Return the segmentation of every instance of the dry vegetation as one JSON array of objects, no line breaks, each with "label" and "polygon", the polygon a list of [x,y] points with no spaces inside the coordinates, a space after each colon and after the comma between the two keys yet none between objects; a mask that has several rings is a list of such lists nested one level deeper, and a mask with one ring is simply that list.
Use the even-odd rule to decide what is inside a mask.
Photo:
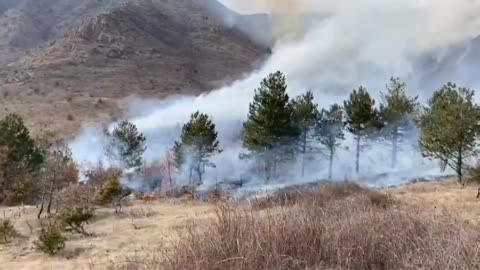
[{"label": "dry vegetation", "polygon": [[[220,18],[207,9],[204,0],[187,1],[89,0],[3,0],[0,4],[0,82],[0,102],[3,108],[0,115],[17,112],[31,121],[27,125],[35,130],[46,129],[56,131],[66,137],[76,136],[83,123],[92,121],[108,123],[129,110],[124,105],[132,101],[123,99],[133,95],[151,98],[160,98],[180,94],[200,94],[232,81],[254,68],[267,52],[266,48],[253,42],[239,30],[225,26]],[[231,13],[239,19],[253,21],[254,17],[244,17]]]},{"label": "dry vegetation", "polygon": [[267,197],[232,203],[215,205],[179,199],[165,199],[153,202],[134,201],[116,216],[111,209],[99,209],[90,225],[85,228],[95,236],[68,235],[67,248],[54,257],[43,255],[34,249],[33,244],[38,227],[34,208],[4,208],[5,216],[11,217],[19,236],[4,245],[0,245],[0,264],[8,269],[86,269],[90,270],[109,269],[127,270],[184,269],[444,269],[474,269],[480,267],[480,255],[478,222],[473,218],[477,215],[476,187],[472,186],[463,188],[452,181],[429,183],[418,183],[385,191],[375,191],[363,188],[351,183],[330,184],[317,188],[286,190]]}]

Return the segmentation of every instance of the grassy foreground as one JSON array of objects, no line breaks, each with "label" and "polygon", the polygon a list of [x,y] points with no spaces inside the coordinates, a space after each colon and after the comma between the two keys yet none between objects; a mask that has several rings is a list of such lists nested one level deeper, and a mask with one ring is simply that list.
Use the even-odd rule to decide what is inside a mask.
[{"label": "grassy foreground", "polygon": [[299,190],[278,193],[271,197],[254,199],[222,205],[172,200],[149,203],[135,202],[124,210],[123,215],[114,215],[111,209],[100,209],[98,216],[87,229],[96,235],[91,237],[72,236],[67,243],[67,249],[57,256],[49,257],[34,250],[32,244],[36,232],[35,208],[18,209],[14,208],[2,209],[6,215],[16,215],[13,221],[21,237],[6,245],[0,245],[0,265],[6,269],[86,269],[90,270],[109,269],[121,270],[192,269],[462,269],[480,269],[480,231],[478,227],[479,201],[475,200],[476,187],[462,188],[451,181],[430,183],[419,183],[380,192],[365,189],[353,184],[325,185],[317,189]]}]

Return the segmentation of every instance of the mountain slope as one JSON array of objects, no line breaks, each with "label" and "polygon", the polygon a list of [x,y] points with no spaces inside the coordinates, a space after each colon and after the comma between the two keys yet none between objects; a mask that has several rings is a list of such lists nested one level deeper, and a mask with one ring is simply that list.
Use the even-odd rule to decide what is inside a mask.
[{"label": "mountain slope", "polygon": [[[16,35],[23,38],[17,47],[22,47],[31,51],[19,60],[0,70],[0,74],[4,79],[1,91],[8,111],[20,111],[28,118],[32,117],[34,125],[64,131],[66,124],[71,131],[77,129],[80,123],[100,116],[109,117],[117,110],[117,101],[130,95],[161,98],[173,94],[199,94],[229,82],[252,70],[268,53],[268,47],[253,40],[237,28],[225,24],[225,17],[217,11],[212,11],[211,6],[219,4],[213,0],[145,0],[133,1],[113,7],[112,1],[103,0],[101,5],[91,6],[93,0],[83,0],[75,3],[78,13],[67,21],[60,16],[45,26],[38,23],[32,23],[42,29],[42,36],[30,35],[26,32],[16,31]],[[64,0],[62,6],[67,9],[67,3],[72,0]],[[61,2],[61,0],[47,0],[51,2]],[[18,39],[10,38],[10,44]],[[50,43],[42,46],[46,40]],[[65,124],[65,117],[70,120]],[[91,15],[101,10],[99,14]]]}]

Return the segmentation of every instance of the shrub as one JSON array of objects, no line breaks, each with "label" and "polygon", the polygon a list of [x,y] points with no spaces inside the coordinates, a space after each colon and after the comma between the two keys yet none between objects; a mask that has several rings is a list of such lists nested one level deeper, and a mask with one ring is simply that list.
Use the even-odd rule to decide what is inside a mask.
[{"label": "shrub", "polygon": [[121,195],[122,193],[122,187],[120,183],[117,179],[113,179],[108,182],[101,188],[97,197],[98,200],[100,204],[107,205],[113,203],[115,199]]},{"label": "shrub", "polygon": [[0,221],[0,242],[6,243],[10,240],[8,239],[15,237],[17,233],[13,225],[9,219],[4,219]]},{"label": "shrub", "polygon": [[89,221],[93,218],[94,214],[93,208],[76,206],[74,207],[67,207],[62,209],[59,214],[58,218],[63,225],[68,226],[68,229],[86,236],[91,236],[91,234],[85,231],[84,226],[89,223]]},{"label": "shrub", "polygon": [[51,256],[55,255],[59,251],[64,249],[66,240],[62,233],[61,227],[54,223],[50,222],[47,225],[43,224],[40,231],[38,238],[34,243],[37,249]]},{"label": "shrub", "polygon": [[105,168],[101,165],[98,165],[98,166],[86,172],[85,175],[86,176],[88,185],[92,186],[96,189],[100,189],[102,187],[107,183],[114,180],[119,180],[122,174],[122,170],[115,168]]}]

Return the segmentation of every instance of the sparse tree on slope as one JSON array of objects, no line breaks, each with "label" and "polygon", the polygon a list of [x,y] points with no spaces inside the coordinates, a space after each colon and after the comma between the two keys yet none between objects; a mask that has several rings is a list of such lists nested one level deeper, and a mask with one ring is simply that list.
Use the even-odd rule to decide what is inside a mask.
[{"label": "sparse tree on slope", "polygon": [[465,160],[477,154],[476,143],[480,130],[480,107],[475,104],[473,99],[474,91],[466,88],[459,88],[454,84],[448,83],[438,91],[434,93],[433,97],[429,100],[428,105],[424,110],[424,114],[420,117],[420,125],[422,132],[420,143],[421,150],[424,156],[445,161],[447,165],[453,169],[457,175],[459,183],[463,183],[463,170],[466,167]]},{"label": "sparse tree on slope", "polygon": [[183,126],[180,142],[175,142],[174,150],[176,154],[176,162],[183,165],[185,162],[189,161],[190,179],[194,170],[197,175],[199,184],[202,184],[203,180],[202,177],[206,167],[209,166],[214,167],[215,165],[209,159],[214,154],[220,152],[218,139],[217,138],[218,136],[215,125],[209,117],[208,115],[199,113],[198,111],[191,115],[190,121]]},{"label": "sparse tree on slope", "polygon": [[356,173],[359,173],[360,167],[360,161],[361,143],[366,137],[372,134],[379,125],[378,118],[378,113],[375,107],[375,101],[370,95],[364,87],[360,86],[358,90],[353,90],[348,100],[344,102],[344,107],[346,116],[347,130],[354,135],[356,144]]},{"label": "sparse tree on slope", "polygon": [[317,124],[316,135],[321,144],[325,146],[328,150],[329,164],[329,179],[332,179],[333,161],[336,150],[340,145],[341,141],[345,139],[344,132],[344,127],[345,125],[343,108],[337,104],[333,104],[329,110],[322,110],[320,119]]},{"label": "sparse tree on slope", "polygon": [[396,167],[397,155],[399,149],[399,145],[407,134],[409,129],[413,128],[413,115],[419,105],[417,101],[418,97],[408,97],[405,90],[406,85],[397,78],[391,78],[390,83],[387,87],[387,93],[382,93],[383,102],[380,106],[380,117],[383,124],[382,134],[391,144],[392,149],[391,158],[392,158],[391,163],[392,168]]},{"label": "sparse tree on slope", "polygon": [[47,214],[51,214],[51,208],[53,203],[55,192],[69,185],[78,183],[78,169],[72,157],[71,149],[63,142],[58,142],[50,149],[48,149],[46,156],[44,169],[42,172],[42,195],[40,203],[40,208],[37,217],[40,218],[44,210],[46,200],[48,200],[47,207]]},{"label": "sparse tree on slope", "polygon": [[305,173],[305,158],[306,154],[314,148],[313,144],[315,140],[314,135],[315,127],[319,114],[318,109],[318,105],[314,101],[314,97],[312,92],[308,91],[307,93],[298,97],[293,101],[294,107],[294,120],[298,127],[300,132],[299,141],[299,151],[302,156],[302,165],[301,172],[303,177]]},{"label": "sparse tree on slope", "polygon": [[128,121],[123,121],[110,133],[108,133],[108,141],[106,149],[107,155],[116,161],[120,162],[120,165],[128,169],[134,168],[139,169],[143,162],[143,155],[146,149],[146,139],[144,135],[138,131],[137,127],[132,123]]},{"label": "sparse tree on slope", "polygon": [[244,147],[254,154],[254,158],[260,158],[264,161],[264,166],[266,182],[270,180],[272,168],[275,172],[275,166],[278,161],[292,152],[290,148],[299,135],[298,128],[294,122],[294,110],[292,105],[286,92],[287,86],[285,77],[281,72],[277,71],[276,73],[271,74],[261,82],[260,88],[256,89],[254,99],[250,105],[248,118],[244,125],[244,130],[243,137]]}]

